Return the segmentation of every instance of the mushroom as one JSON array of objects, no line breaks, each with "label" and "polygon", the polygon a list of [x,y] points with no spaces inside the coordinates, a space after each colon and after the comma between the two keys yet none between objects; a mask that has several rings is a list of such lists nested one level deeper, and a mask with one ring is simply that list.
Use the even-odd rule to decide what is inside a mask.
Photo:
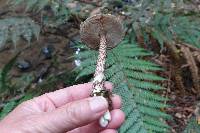
[{"label": "mushroom", "polygon": [[102,127],[106,127],[109,123],[111,120],[111,115],[109,111],[110,110],[112,110],[111,92],[105,89],[104,84],[105,78],[104,80],[105,63],[106,59],[107,49],[111,49],[118,45],[123,38],[124,33],[122,24],[121,23],[118,18],[112,15],[108,14],[99,14],[91,17],[87,19],[82,23],[81,22],[80,30],[80,34],[82,42],[84,43],[90,48],[95,50],[99,50],[99,53],[94,76],[93,85],[93,90],[91,96],[102,96],[106,98],[109,104],[109,110],[100,118],[99,123]]}]

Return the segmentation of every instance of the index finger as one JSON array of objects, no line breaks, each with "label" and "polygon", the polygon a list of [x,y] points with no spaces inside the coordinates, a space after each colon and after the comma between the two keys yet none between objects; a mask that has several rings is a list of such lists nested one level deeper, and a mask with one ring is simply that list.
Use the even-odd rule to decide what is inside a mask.
[{"label": "index finger", "polygon": [[[88,82],[90,83],[78,84],[80,85],[75,85],[62,89],[58,90],[54,92],[47,93],[37,98],[47,98],[56,106],[54,107],[59,107],[65,105],[67,103],[71,102],[75,100],[78,100],[89,97],[92,91],[92,82]],[[105,82],[105,88],[109,90],[112,90],[113,86],[112,88],[112,83],[108,82]]]}]

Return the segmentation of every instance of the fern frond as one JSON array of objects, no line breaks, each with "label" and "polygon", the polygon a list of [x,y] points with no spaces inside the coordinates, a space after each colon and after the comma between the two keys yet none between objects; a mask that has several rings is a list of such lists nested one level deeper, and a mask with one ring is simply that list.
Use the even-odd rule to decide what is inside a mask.
[{"label": "fern frond", "polygon": [[127,85],[122,83],[117,87],[114,89],[114,93],[120,94],[122,98],[122,102],[123,102],[122,108],[126,115],[126,120],[124,124],[119,130],[120,133],[147,133],[147,131],[148,130],[144,129],[144,124],[142,120],[142,117],[139,111],[138,110],[132,94],[129,89]]},{"label": "fern frond", "polygon": [[144,98],[148,100],[148,99],[151,100],[161,101],[162,102],[170,100],[167,98],[161,97],[158,95],[150,91],[142,89],[136,89],[134,90],[135,92],[135,97],[137,97]]},{"label": "fern frond", "polygon": [[144,97],[140,97],[140,94],[139,96],[135,96],[135,100],[138,101],[136,102],[142,105],[149,106],[153,108],[165,108],[170,107],[166,104],[164,104],[158,101],[154,100],[150,100],[147,102],[146,98],[144,101]]},{"label": "fern frond", "polygon": [[126,70],[125,72],[128,77],[131,77],[135,79],[144,80],[159,81],[165,80],[165,79],[154,74],[149,73],[139,72],[131,70]]},{"label": "fern frond", "polygon": [[111,78],[116,74],[121,71],[117,65],[113,65],[108,69],[106,70],[105,75],[106,79],[110,79]]},{"label": "fern frond", "polygon": [[125,65],[121,66],[125,69],[137,70],[144,71],[146,70],[147,71],[163,70],[161,67],[154,64],[153,63],[138,59],[132,60],[130,63],[129,58],[127,59],[123,57],[119,57],[120,62],[121,62]]},{"label": "fern frond", "polygon": [[160,44],[163,45],[164,42],[167,42],[172,43],[173,40],[179,40],[193,45],[196,47],[200,48],[199,42],[200,34],[200,30],[199,25],[200,27],[199,19],[198,17],[194,18],[193,16],[188,16],[180,15],[178,16],[174,14],[174,12],[167,14],[156,13],[154,17],[152,18],[151,23],[151,27],[152,27],[150,31],[151,31],[150,34],[156,39],[157,39]]},{"label": "fern frond", "polygon": [[[154,117],[161,118],[170,119],[169,115],[165,113],[164,112],[159,110],[155,108],[147,107],[149,106],[140,105],[139,110],[142,114]],[[149,119],[145,120],[148,121],[148,120]]]},{"label": "fern frond", "polygon": [[155,90],[160,90],[165,89],[163,87],[151,82],[141,81],[133,79],[128,79],[130,85],[131,85],[139,89],[139,88],[145,90],[143,89],[152,90],[150,89]]},{"label": "fern frond", "polygon": [[145,124],[145,127],[148,128],[150,133],[153,132],[157,132],[164,133],[169,131],[167,131],[168,129],[167,128],[156,126],[158,125],[150,124]]},{"label": "fern frond", "polygon": [[158,121],[156,121],[158,120],[153,117],[147,116],[143,116],[146,118],[143,120],[149,120],[146,122],[152,125],[156,125],[154,126],[159,125],[159,127],[170,128],[169,126],[164,123],[162,123]]},{"label": "fern frond", "polygon": [[17,43],[20,39],[22,37],[30,44],[31,39],[35,37],[35,38],[39,39],[40,29],[39,25],[35,24],[30,18],[16,18],[12,17],[12,18],[1,19],[0,22],[0,48],[4,46],[5,45],[7,41],[11,40],[16,48]]},{"label": "fern frond", "polygon": [[[142,57],[152,54],[138,47],[136,43],[130,43],[126,40],[125,40],[115,48],[109,51],[107,56],[106,65],[105,75],[106,79],[114,83],[117,87],[113,91],[122,96],[123,102],[123,109],[126,114],[126,121],[122,127],[119,130],[120,133],[134,133],[153,132],[157,133],[158,132],[167,132],[168,127],[163,120],[171,118],[167,114],[160,110],[169,106],[163,103],[167,98],[162,97],[152,91],[156,90],[160,90],[165,89],[154,82],[154,81],[158,82],[164,80],[164,78],[158,76],[152,73],[153,71],[162,70],[161,67],[153,63],[143,60]],[[80,71],[78,78],[94,73],[96,65],[97,53],[96,51],[85,51],[80,53],[80,54],[75,56],[82,60],[81,66],[77,67]],[[154,125],[153,121],[156,121]]]}]

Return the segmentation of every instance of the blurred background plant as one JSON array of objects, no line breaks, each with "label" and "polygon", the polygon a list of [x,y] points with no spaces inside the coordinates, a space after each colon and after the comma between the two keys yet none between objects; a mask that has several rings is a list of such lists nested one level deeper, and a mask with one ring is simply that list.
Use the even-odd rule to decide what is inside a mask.
[{"label": "blurred background plant", "polygon": [[197,103],[200,97],[200,18],[199,14],[200,10],[200,2],[197,0],[41,0],[0,0],[0,106],[0,117],[1,119],[15,107],[20,103],[37,95],[75,84],[87,82],[91,80],[95,67],[97,53],[89,49],[80,43],[79,30],[80,23],[90,16],[99,13],[111,13],[123,20],[126,36],[119,46],[109,51],[106,63],[106,79],[114,83],[115,87],[114,92],[122,96],[123,102],[123,109],[126,114],[126,121],[119,130],[120,133],[132,133],[149,132],[162,133],[169,132],[178,133],[183,132],[188,133],[199,132],[199,123],[195,112],[198,108]]}]

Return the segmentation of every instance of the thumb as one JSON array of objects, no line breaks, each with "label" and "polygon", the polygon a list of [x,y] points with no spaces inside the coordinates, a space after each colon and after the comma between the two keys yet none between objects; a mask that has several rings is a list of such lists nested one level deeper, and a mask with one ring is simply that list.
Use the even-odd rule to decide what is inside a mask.
[{"label": "thumb", "polygon": [[95,97],[84,99],[82,100],[69,103],[62,107],[55,110],[55,111],[48,113],[47,113],[41,117],[43,121],[43,125],[44,123],[48,129],[51,128],[51,132],[66,132],[71,130],[88,124],[94,121],[99,119],[108,109],[108,105],[107,101],[104,97],[100,96],[96,97]]}]

